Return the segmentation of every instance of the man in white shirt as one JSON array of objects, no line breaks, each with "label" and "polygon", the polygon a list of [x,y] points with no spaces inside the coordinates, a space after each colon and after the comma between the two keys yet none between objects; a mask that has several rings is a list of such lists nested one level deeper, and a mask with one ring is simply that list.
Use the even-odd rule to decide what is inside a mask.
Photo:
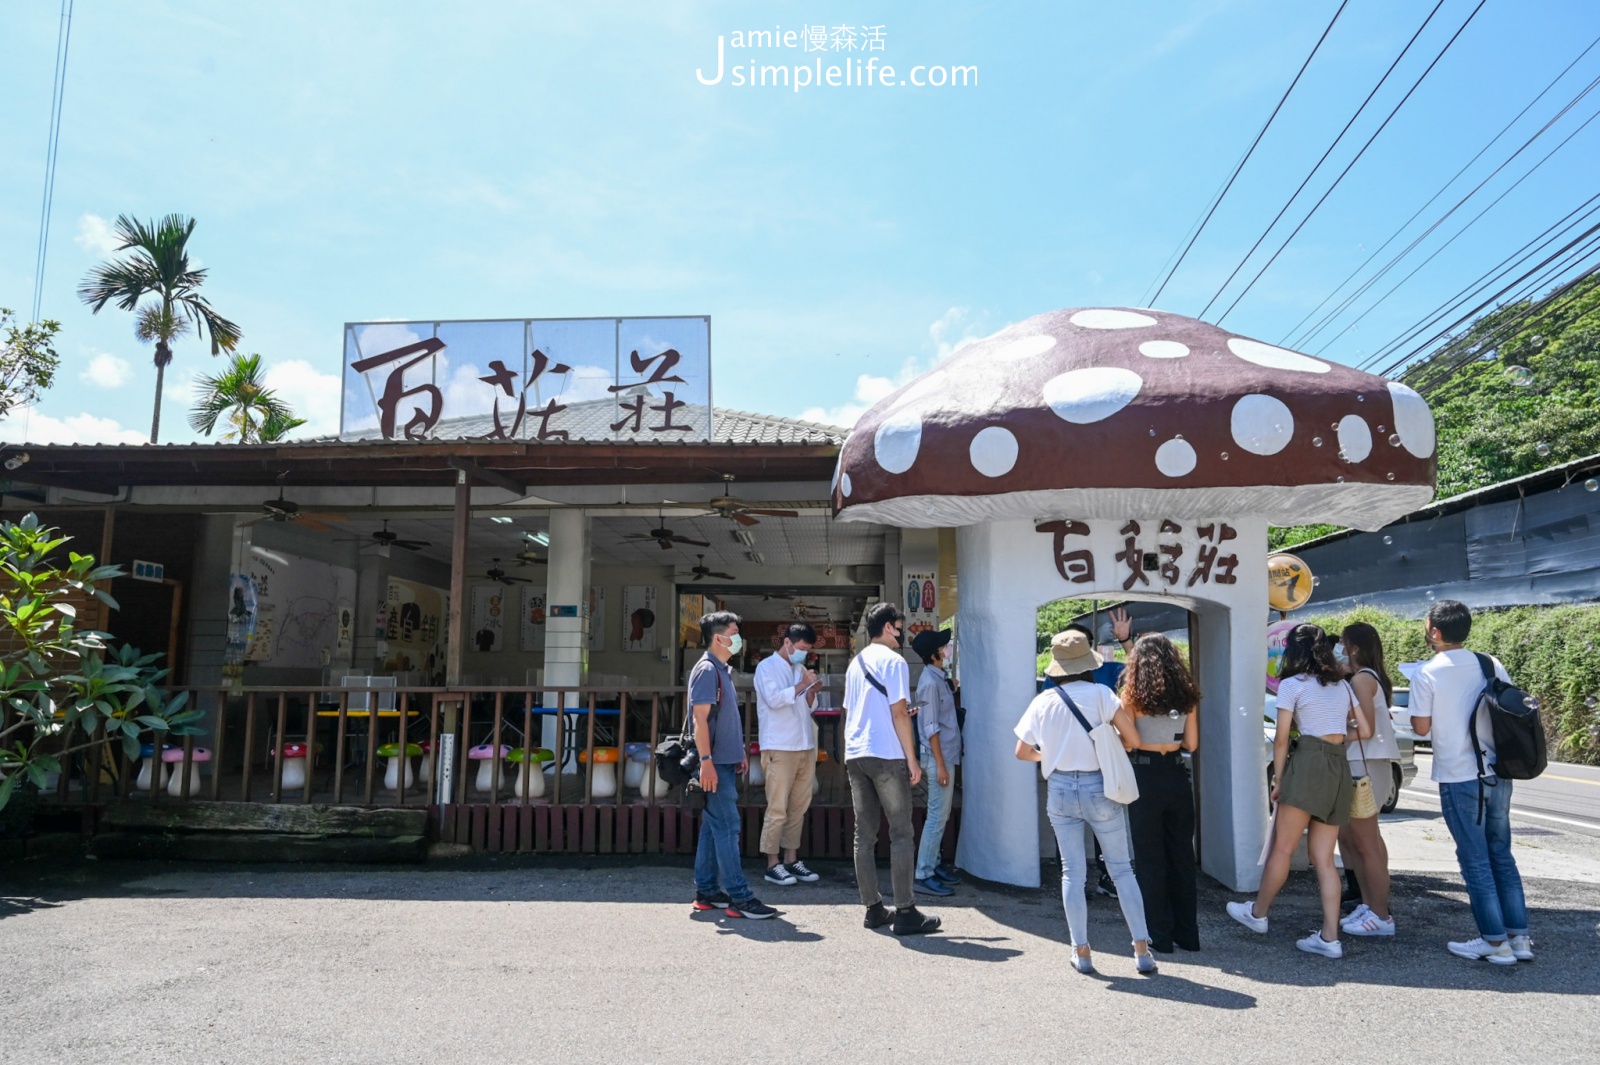
[{"label": "man in white shirt", "polygon": [[[845,760],[855,815],[855,869],[861,900],[867,908],[863,926],[873,930],[889,923],[897,936],[937,931],[941,920],[919,913],[913,896],[914,844],[911,789],[922,779],[916,756],[909,705],[909,669],[899,650],[904,629],[904,617],[894,605],[880,602],[868,610],[865,620],[870,643],[853,659],[847,671],[844,702]],[[880,819],[886,817],[889,825],[892,880],[895,910],[892,914],[884,907],[878,881],[875,853]]]},{"label": "man in white shirt", "polygon": [[766,808],[760,838],[761,849],[767,860],[766,880],[784,886],[820,880],[819,875],[807,867],[797,854],[805,816],[811,803],[816,762],[815,729],[809,713],[816,700],[818,677],[803,665],[816,640],[815,630],[808,624],[796,623],[788,625],[783,642],[776,653],[759,662],[753,677],[758,709],[760,761],[765,780]]},{"label": "man in white shirt", "polygon": [[[1458,601],[1440,600],[1431,607],[1424,625],[1428,644],[1437,654],[1413,674],[1409,708],[1415,732],[1432,738],[1432,779],[1438,783],[1444,819],[1453,837],[1479,937],[1468,941],[1447,943],[1448,951],[1460,957],[1503,965],[1534,959],[1523,886],[1512,850],[1509,817],[1513,782],[1494,775],[1495,745],[1487,715],[1474,713],[1487,682],[1477,656],[1463,647],[1473,622],[1468,608]],[[1481,779],[1472,739],[1474,727],[1485,760]],[[1487,655],[1499,679],[1510,683],[1509,675],[1499,661]]]}]

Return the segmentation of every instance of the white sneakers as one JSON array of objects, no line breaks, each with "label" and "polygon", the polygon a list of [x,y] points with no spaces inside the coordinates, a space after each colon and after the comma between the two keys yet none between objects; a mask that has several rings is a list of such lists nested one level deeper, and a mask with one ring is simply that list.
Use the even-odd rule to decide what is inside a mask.
[{"label": "white sneakers", "polygon": [[1247,901],[1241,902],[1233,901],[1227,903],[1226,908],[1229,915],[1250,930],[1259,934],[1264,934],[1268,931],[1269,923],[1268,918],[1255,916],[1253,910],[1253,901]]},{"label": "white sneakers", "polygon": [[1305,952],[1317,954],[1330,958],[1342,958],[1343,954],[1342,944],[1339,940],[1329,941],[1323,939],[1320,930],[1313,930],[1310,934],[1296,942],[1297,948]]},{"label": "white sneakers", "polygon": [[1534,960],[1533,942],[1530,936],[1525,935],[1514,935],[1509,938],[1509,944],[1515,958],[1520,962]]},{"label": "white sneakers", "polygon": [[[1447,943],[1447,948],[1452,955],[1470,960],[1486,960],[1492,964],[1506,966],[1515,965],[1518,959],[1509,941],[1492,944],[1480,937],[1469,941]],[[1527,941],[1528,960],[1532,959],[1531,940]],[[1517,938],[1528,940],[1526,936]]]},{"label": "white sneakers", "polygon": [[1394,936],[1396,932],[1395,920],[1392,915],[1387,919],[1381,918],[1364,903],[1341,921],[1341,929],[1344,933],[1356,936]]}]

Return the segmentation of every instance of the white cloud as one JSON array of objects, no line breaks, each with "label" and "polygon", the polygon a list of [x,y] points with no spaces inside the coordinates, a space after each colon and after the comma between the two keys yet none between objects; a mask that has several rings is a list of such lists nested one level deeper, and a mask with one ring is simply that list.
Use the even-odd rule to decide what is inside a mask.
[{"label": "white cloud", "polygon": [[145,431],[125,428],[115,420],[82,413],[60,419],[29,410],[19,409],[0,419],[0,440],[12,442],[67,444],[108,443],[139,444],[148,442],[148,435]]},{"label": "white cloud", "polygon": [[104,218],[92,213],[86,213],[80,216],[74,241],[87,253],[98,258],[106,258],[115,254],[120,243],[113,231],[110,223]]},{"label": "white cloud", "polygon": [[852,401],[830,408],[815,407],[807,409],[800,415],[801,419],[850,428],[869,409],[916,375],[916,368],[908,364],[895,379],[867,374],[859,375],[856,381]]},{"label": "white cloud", "polygon": [[95,387],[111,389],[123,387],[131,381],[133,376],[133,367],[128,361],[108,353],[99,353],[94,356],[86,368],[79,375],[80,380]]},{"label": "white cloud", "polygon": [[936,348],[935,362],[942,361],[959,350],[989,334],[981,328],[981,321],[972,319],[970,308],[962,307],[951,307],[929,326],[929,336]]},{"label": "white cloud", "polygon": [[928,326],[928,335],[934,346],[934,356],[930,363],[924,364],[915,359],[907,360],[893,377],[865,374],[858,376],[851,401],[830,408],[818,407],[808,408],[799,416],[803,419],[850,428],[871,407],[951,355],[989,334],[967,307],[951,307]]},{"label": "white cloud", "polygon": [[292,439],[338,433],[341,395],[341,379],[336,375],[321,372],[306,360],[294,359],[268,364],[264,376],[267,386],[290,406],[295,416],[306,419],[306,424],[290,433]]}]

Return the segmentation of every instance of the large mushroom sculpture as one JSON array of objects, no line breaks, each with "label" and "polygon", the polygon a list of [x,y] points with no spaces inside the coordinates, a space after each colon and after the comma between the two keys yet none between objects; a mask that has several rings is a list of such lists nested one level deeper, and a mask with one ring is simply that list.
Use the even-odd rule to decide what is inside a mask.
[{"label": "large mushroom sculpture", "polygon": [[837,518],[916,528],[957,527],[958,613],[967,746],[959,863],[983,877],[1030,886],[1040,882],[1038,774],[1015,760],[1012,727],[1035,690],[1035,615],[1039,605],[1060,598],[1165,599],[1188,607],[1195,619],[1193,648],[1203,690],[1199,775],[1202,863],[1208,873],[1237,888],[1253,887],[1266,816],[1260,730],[1266,650],[1266,527],[1326,521],[1373,530],[1430,501],[1435,481],[1435,424],[1423,398],[1403,384],[1236,334],[1199,320],[1144,308],[1084,308],[1040,314],[971,344],[878,403],[860,419],[841,449],[831,497]]}]

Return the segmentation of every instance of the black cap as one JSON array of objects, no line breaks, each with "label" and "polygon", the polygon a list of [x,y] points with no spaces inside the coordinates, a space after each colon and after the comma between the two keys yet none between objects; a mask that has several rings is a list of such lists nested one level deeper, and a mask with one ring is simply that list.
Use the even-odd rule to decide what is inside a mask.
[{"label": "black cap", "polygon": [[935,653],[950,642],[952,635],[951,631],[947,629],[941,630],[925,630],[917,634],[913,639],[911,645],[913,651],[925,661],[930,660]]}]

